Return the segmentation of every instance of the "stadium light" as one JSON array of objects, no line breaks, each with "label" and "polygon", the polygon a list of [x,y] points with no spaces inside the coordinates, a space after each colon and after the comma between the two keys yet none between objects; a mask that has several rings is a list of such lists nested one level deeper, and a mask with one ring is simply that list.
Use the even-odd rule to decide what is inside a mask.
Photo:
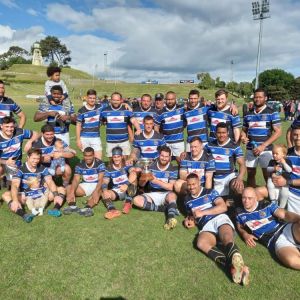
[{"label": "stadium light", "polygon": [[258,88],[259,82],[258,78],[259,76],[260,61],[261,53],[262,36],[263,26],[263,19],[270,18],[270,1],[268,0],[262,0],[261,2],[257,1],[252,2],[252,9],[253,19],[256,20],[260,20],[259,38],[258,45],[257,57],[256,68],[256,72],[255,89]]}]

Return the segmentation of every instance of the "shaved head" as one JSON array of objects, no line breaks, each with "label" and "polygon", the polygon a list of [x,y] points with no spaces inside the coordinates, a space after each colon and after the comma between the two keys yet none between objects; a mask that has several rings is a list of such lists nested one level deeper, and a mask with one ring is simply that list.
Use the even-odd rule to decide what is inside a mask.
[{"label": "shaved head", "polygon": [[257,196],[255,189],[251,187],[246,187],[248,188],[245,188],[242,194],[242,201],[243,205],[246,210],[251,211],[255,210],[255,207],[256,209],[258,203]]}]

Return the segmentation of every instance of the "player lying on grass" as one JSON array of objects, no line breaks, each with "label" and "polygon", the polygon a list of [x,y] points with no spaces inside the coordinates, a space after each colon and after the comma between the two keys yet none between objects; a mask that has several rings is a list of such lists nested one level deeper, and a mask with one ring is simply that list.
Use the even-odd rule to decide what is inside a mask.
[{"label": "player lying on grass", "polygon": [[290,268],[300,270],[300,215],[290,212],[278,207],[276,203],[272,202],[271,204],[262,201],[258,202],[257,200],[257,196],[254,189],[247,186],[242,195],[243,208],[237,209],[237,227],[239,232],[247,245],[252,248],[256,246],[256,241],[260,242],[268,248],[270,252],[275,254],[280,261],[286,266]]},{"label": "player lying on grass", "polygon": [[218,264],[224,268],[231,272],[233,282],[238,284],[249,285],[249,269],[244,263],[243,258],[234,242],[234,234],[235,230],[233,224],[229,218],[225,213],[227,211],[227,207],[224,201],[214,189],[206,189],[200,185],[199,177],[194,173],[192,173],[187,176],[187,186],[189,194],[186,196],[185,203],[188,215],[184,221],[185,227],[189,229],[197,225],[200,231],[197,240],[197,248]]}]

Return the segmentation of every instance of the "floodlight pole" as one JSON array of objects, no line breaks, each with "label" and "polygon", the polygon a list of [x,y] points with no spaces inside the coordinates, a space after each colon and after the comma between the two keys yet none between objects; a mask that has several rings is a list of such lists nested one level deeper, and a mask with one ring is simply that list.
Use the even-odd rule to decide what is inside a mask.
[{"label": "floodlight pole", "polygon": [[270,17],[269,12],[269,0],[262,0],[261,2],[257,1],[252,3],[252,7],[253,17],[254,20],[260,20],[259,38],[258,45],[257,57],[256,68],[256,72],[255,89],[257,89],[259,85],[259,73],[260,69],[261,49],[262,42],[263,24],[263,19],[269,18]]}]

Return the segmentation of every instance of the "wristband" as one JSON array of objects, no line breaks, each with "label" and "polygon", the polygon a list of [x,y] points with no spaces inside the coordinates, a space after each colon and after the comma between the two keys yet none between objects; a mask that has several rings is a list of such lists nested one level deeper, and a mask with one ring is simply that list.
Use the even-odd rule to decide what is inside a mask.
[{"label": "wristband", "polygon": [[52,193],[54,197],[59,196],[59,193],[56,191],[52,192]]}]

